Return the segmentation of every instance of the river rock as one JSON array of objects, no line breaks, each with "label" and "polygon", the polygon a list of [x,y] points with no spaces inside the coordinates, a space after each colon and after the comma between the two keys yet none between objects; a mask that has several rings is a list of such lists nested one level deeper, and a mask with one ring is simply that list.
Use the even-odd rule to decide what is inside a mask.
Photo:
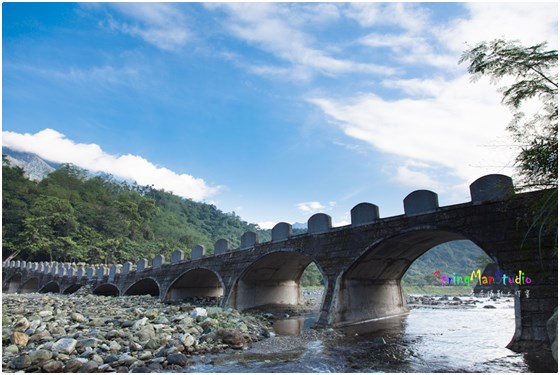
[{"label": "river rock", "polygon": [[144,316],[151,320],[153,320],[159,316],[159,314],[160,314],[158,309],[150,309],[144,313]]},{"label": "river rock", "polygon": [[46,341],[53,340],[53,338],[48,330],[46,330],[36,333],[30,337],[29,338],[28,342],[42,341]]},{"label": "river rock", "polygon": [[48,373],[57,373],[62,372],[63,366],[63,362],[56,360],[50,360],[46,362],[42,365],[43,372],[44,371]]},{"label": "river rock", "polygon": [[31,364],[32,363],[30,358],[28,354],[23,354],[13,359],[11,363],[11,367],[19,370],[28,368]]},{"label": "river rock", "polygon": [[83,365],[77,372],[80,373],[89,373],[96,372],[96,369],[97,371],[99,364],[93,361],[89,361]]},{"label": "river rock", "polygon": [[23,317],[17,321],[14,326],[14,329],[17,331],[23,332],[27,330],[29,328],[30,324],[27,318]]},{"label": "river rock", "polygon": [[54,344],[52,349],[62,353],[70,354],[71,353],[75,350],[77,344],[77,340],[68,338],[62,338],[64,339],[60,339]]},{"label": "river rock", "polygon": [[234,349],[242,348],[245,343],[245,340],[241,332],[233,329],[219,329],[216,334],[217,338],[221,339],[222,343],[230,345]]},{"label": "river rock", "polygon": [[206,309],[197,307],[191,313],[191,317],[195,319],[198,318],[207,317],[207,311]]},{"label": "river rock", "polygon": [[172,353],[167,356],[167,360],[170,365],[177,365],[183,367],[185,367],[188,363],[188,359],[184,354],[180,353]]},{"label": "river rock", "polygon": [[5,353],[8,353],[12,355],[16,355],[19,354],[19,349],[17,345],[12,344],[3,349],[4,354]]},{"label": "river rock", "polygon": [[28,343],[29,337],[28,335],[22,332],[17,331],[13,331],[11,335],[10,340],[12,344],[17,345],[17,346],[22,348],[26,347]]},{"label": "river rock", "polygon": [[74,312],[70,314],[70,319],[75,322],[82,323],[87,322],[87,320],[82,314],[75,312]]},{"label": "river rock", "polygon": [[46,361],[51,359],[53,356],[52,352],[48,350],[40,349],[35,351],[29,352],[29,356],[32,363],[38,363]]},{"label": "river rock", "polygon": [[495,309],[497,308],[493,305],[484,305],[483,308],[488,309]]},{"label": "river rock", "polygon": [[69,373],[73,373],[78,371],[84,364],[88,362],[89,361],[85,358],[75,358],[68,361],[67,361],[64,367],[64,372]]},{"label": "river rock", "polygon": [[154,328],[152,324],[147,324],[144,326],[135,333],[136,337],[138,337],[141,342],[147,341],[156,337],[156,333]]}]

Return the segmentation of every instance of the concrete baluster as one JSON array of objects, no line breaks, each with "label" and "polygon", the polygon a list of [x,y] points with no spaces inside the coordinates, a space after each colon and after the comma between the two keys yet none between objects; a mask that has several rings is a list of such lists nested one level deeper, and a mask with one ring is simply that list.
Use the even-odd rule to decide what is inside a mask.
[{"label": "concrete baluster", "polygon": [[225,239],[218,239],[220,240],[216,241],[214,249],[214,255],[218,255],[227,253],[228,251],[229,253],[229,241]]},{"label": "concrete baluster", "polygon": [[416,190],[408,195],[403,201],[404,207],[405,215],[412,215],[431,212],[436,210],[439,208],[438,195],[432,191],[426,190]]},{"label": "concrete baluster", "polygon": [[164,263],[165,263],[165,259],[163,255],[161,254],[160,254],[153,259],[152,264],[152,268],[155,269],[161,268]]},{"label": "concrete baluster", "polygon": [[131,262],[128,261],[124,263],[123,266],[121,273],[124,275],[125,274],[127,274],[132,271],[133,265]]},{"label": "concrete baluster", "polygon": [[141,259],[137,262],[136,267],[137,272],[142,272],[146,269],[148,264],[148,260],[144,258],[145,259]]},{"label": "concrete baluster", "polygon": [[205,250],[204,246],[200,245],[196,245],[192,250],[191,255],[191,259],[194,260],[200,259],[205,256]]},{"label": "concrete baluster", "polygon": [[290,238],[292,235],[292,225],[288,223],[284,222],[280,222],[275,225],[272,229],[272,240],[273,242],[286,240]]},{"label": "concrete baluster", "polygon": [[258,234],[252,231],[247,231],[241,236],[240,243],[240,249],[244,249],[254,247],[257,243],[258,245]]},{"label": "concrete baluster", "polygon": [[351,213],[351,223],[353,227],[375,222],[375,221],[379,219],[379,207],[373,204],[364,202],[357,205],[352,208]]},{"label": "concrete baluster", "polygon": [[184,253],[182,250],[178,249],[177,249],[172,253],[171,258],[171,264],[177,264],[183,262],[184,258]]},{"label": "concrete baluster", "polygon": [[317,213],[308,219],[308,234],[314,234],[328,232],[332,227],[332,219],[329,215],[322,213]]}]

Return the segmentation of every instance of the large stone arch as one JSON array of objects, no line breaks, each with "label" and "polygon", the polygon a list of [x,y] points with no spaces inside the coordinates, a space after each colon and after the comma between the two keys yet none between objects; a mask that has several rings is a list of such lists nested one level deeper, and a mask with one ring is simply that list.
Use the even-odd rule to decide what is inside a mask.
[{"label": "large stone arch", "polygon": [[94,289],[92,293],[95,295],[112,296],[119,296],[120,292],[117,286],[116,286],[112,284],[106,283],[98,286]]},{"label": "large stone arch", "polygon": [[231,306],[237,309],[242,310],[269,305],[295,305],[303,303],[303,298],[300,279],[304,271],[310,263],[314,262],[322,273],[324,280],[328,280],[320,264],[310,256],[301,252],[289,251],[274,251],[259,258],[246,267],[235,282],[227,302]]},{"label": "large stone arch", "polygon": [[45,285],[39,290],[39,293],[60,293],[60,286],[57,282],[53,281],[52,281],[50,282],[49,282]]},{"label": "large stone arch", "polygon": [[491,255],[475,238],[455,230],[430,227],[419,227],[405,230],[396,235],[377,241],[369,247],[343,272],[338,277],[335,292],[335,301],[330,318],[330,323],[336,326],[344,325],[403,314],[408,311],[400,282],[402,277],[416,259],[437,245],[456,240],[469,240]]},{"label": "large stone arch", "polygon": [[24,282],[18,289],[18,293],[31,293],[38,292],[39,290],[39,279],[36,277],[32,277]]},{"label": "large stone arch", "polygon": [[159,297],[161,289],[159,283],[155,279],[151,278],[144,278],[139,280],[126,289],[123,295],[150,295],[154,297]]},{"label": "large stone arch", "polygon": [[218,299],[218,300],[223,298],[225,289],[223,281],[219,274],[207,268],[198,267],[189,270],[183,273],[173,281],[167,290],[163,301],[180,301],[188,298],[197,297],[210,297]]}]

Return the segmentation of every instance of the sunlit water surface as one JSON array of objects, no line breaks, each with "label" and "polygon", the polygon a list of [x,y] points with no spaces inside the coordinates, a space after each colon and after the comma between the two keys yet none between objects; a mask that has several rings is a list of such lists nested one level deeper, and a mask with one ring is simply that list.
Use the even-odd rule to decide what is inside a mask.
[{"label": "sunlit water surface", "polygon": [[[550,371],[541,361],[505,348],[513,336],[515,325],[513,301],[502,300],[495,302],[486,300],[482,303],[468,307],[421,307],[411,309],[410,313],[402,316],[345,328],[345,335],[333,335],[334,339],[309,340],[283,351],[281,341],[270,341],[271,350],[263,352],[251,349],[230,354],[223,354],[196,359],[194,364],[184,370],[188,372],[282,372],[296,373],[325,372],[519,372]],[[309,316],[305,318],[289,319],[274,324],[278,335],[296,335],[311,325],[316,316]],[[280,337],[284,340],[298,340],[297,336]],[[489,304],[495,305],[495,309],[482,308]]]}]

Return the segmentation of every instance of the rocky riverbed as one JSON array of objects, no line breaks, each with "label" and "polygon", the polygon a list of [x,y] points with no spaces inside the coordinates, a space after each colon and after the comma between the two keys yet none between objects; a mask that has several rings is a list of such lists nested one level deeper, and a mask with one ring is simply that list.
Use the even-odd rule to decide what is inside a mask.
[{"label": "rocky riverbed", "polygon": [[42,294],[35,293],[3,295],[3,306],[6,310],[8,322],[2,326],[2,371],[7,372],[159,372],[177,371],[188,367],[195,357],[210,353],[231,353],[249,348],[253,343],[271,336],[272,327],[269,314],[244,314],[230,308],[208,307],[198,307],[188,304],[173,305],[160,303],[157,299],[149,296],[135,296],[113,297],[97,296],[84,292],[72,295]]}]

